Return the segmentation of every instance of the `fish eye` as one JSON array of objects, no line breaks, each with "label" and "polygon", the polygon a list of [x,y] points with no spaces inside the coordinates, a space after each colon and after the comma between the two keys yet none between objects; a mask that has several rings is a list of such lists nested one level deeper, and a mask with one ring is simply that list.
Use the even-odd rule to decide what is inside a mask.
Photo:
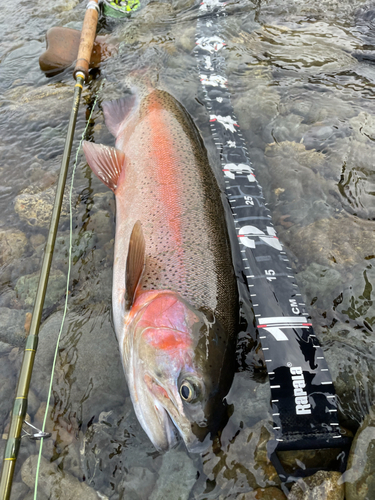
[{"label": "fish eye", "polygon": [[189,380],[185,380],[181,383],[180,388],[180,390],[179,390],[181,398],[186,402],[190,403],[197,399],[199,392],[198,387],[190,381]]}]

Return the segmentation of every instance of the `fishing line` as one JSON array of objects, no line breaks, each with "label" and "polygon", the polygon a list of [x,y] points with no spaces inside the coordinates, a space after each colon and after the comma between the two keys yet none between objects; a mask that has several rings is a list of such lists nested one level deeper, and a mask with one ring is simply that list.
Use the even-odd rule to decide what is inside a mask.
[{"label": "fishing line", "polygon": [[[66,294],[62,320],[57,338],[52,367],[45,414],[43,419],[42,432],[44,432],[47,418],[52,391],[53,380],[59,345],[60,340],[65,321],[67,310],[69,291],[69,286],[71,270],[72,244],[73,234],[72,227],[73,223],[72,204],[72,200],[74,181],[79,152],[81,151],[82,143],[86,136],[87,131],[94,111],[100,94],[105,82],[105,78],[100,86],[95,98],[94,103],[81,138],[79,145],[77,149],[72,171],[72,175],[69,193],[69,247],[68,268],[66,288]],[[37,500],[37,491],[40,466],[44,438],[40,438],[40,445],[37,464],[36,473],[34,492],[34,500]]]}]

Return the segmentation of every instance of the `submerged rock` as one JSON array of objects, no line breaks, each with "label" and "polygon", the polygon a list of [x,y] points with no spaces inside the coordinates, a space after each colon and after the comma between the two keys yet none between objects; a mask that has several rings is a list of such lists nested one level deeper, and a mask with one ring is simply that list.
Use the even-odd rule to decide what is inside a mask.
[{"label": "submerged rock", "polygon": [[[87,500],[103,500],[108,497],[100,495],[86,484],[81,482],[73,476],[59,470],[55,464],[51,463],[42,456],[38,478],[38,486],[43,493],[49,498],[55,498],[61,500],[70,500],[73,498],[81,498]],[[31,455],[24,463],[21,470],[22,481],[30,488],[34,488],[38,455]]]},{"label": "submerged rock", "polygon": [[[40,271],[29,275],[21,276],[17,281],[15,288],[18,298],[20,298],[26,306],[31,307],[33,306],[35,299],[40,276]],[[61,270],[53,270],[50,272],[45,301],[45,307],[49,307],[56,303],[59,299],[63,297],[66,291],[66,276]]]},{"label": "submerged rock", "polygon": [[[159,455],[140,426],[134,412],[130,397],[124,399],[123,404],[114,410],[101,412],[99,415],[80,437],[80,446],[81,468],[88,484],[93,486],[98,490],[109,496],[115,490],[119,495],[119,499],[149,500],[152,491],[158,478],[158,473],[164,456]],[[103,456],[107,457],[104,462]]]},{"label": "submerged rock", "polygon": [[[283,492],[279,488],[273,487],[266,488],[257,488],[250,492],[233,497],[236,500],[286,500],[287,498]],[[222,500],[232,498],[232,497],[222,496],[224,497],[219,497],[219,500],[224,499]]]},{"label": "submerged rock", "polygon": [[[103,306],[96,308],[87,308],[83,311],[77,312],[69,312],[66,316],[59,346],[59,353],[57,358],[53,386],[53,392],[56,402],[50,404],[57,406],[53,416],[56,420],[63,414],[66,418],[71,414],[79,417],[80,421],[85,424],[97,416],[103,411],[112,409],[125,401],[127,394],[127,389],[116,339],[110,322],[107,307]],[[62,312],[57,312],[44,322],[40,330],[38,346],[31,383],[31,387],[41,401],[46,401],[50,374],[57,338],[62,322]]]},{"label": "submerged rock", "polygon": [[223,493],[232,495],[249,492],[254,489],[280,485],[280,480],[275,469],[268,458],[267,447],[272,431],[272,426],[266,421],[261,421],[252,427],[239,430],[234,437],[224,444],[222,442],[222,449],[217,454],[213,449],[203,455],[203,472],[205,473],[210,484],[215,484]]},{"label": "submerged rock", "polygon": [[323,167],[325,160],[324,155],[314,150],[307,150],[304,144],[284,140],[283,142],[269,144],[265,150],[265,160],[267,164],[267,169],[259,173],[260,181],[265,186],[265,194],[267,201],[276,207],[273,215],[279,235],[283,242],[289,242],[289,229],[300,224],[305,226],[323,218],[331,217],[334,213],[333,209],[327,203],[327,196],[322,185],[319,171]]},{"label": "submerged rock", "polygon": [[341,480],[341,473],[332,471],[319,471],[311,476],[303,479],[299,479],[292,487],[289,495],[288,496],[288,500],[344,500],[344,486]]},{"label": "submerged rock", "polygon": [[284,244],[292,250],[294,254],[298,256],[299,265],[303,266],[312,262],[316,262],[321,265],[325,266],[335,263],[348,269],[370,257],[374,254],[375,241],[374,222],[359,220],[352,216],[338,215],[337,217],[323,218],[303,227],[293,226],[287,231],[283,231],[282,239]]},{"label": "submerged rock", "polygon": [[25,234],[18,230],[0,230],[0,266],[7,265],[12,261],[21,257],[24,253],[26,249],[28,242],[27,238]]},{"label": "submerged rock", "polygon": [[[21,219],[33,227],[44,228],[48,228],[50,224],[52,211],[55,198],[55,187],[51,187],[43,191],[35,192],[33,189],[25,191],[16,197],[15,202],[15,210]],[[64,197],[60,218],[61,221],[67,220],[69,212],[68,197]]]},{"label": "submerged rock", "polygon": [[373,408],[364,420],[353,441],[349,456],[347,470],[342,477],[345,482],[345,490],[346,500],[372,500],[375,496],[375,414]]},{"label": "submerged rock", "polygon": [[[153,498],[152,493],[154,490],[155,484],[157,480],[157,475],[145,467],[131,467],[128,472],[125,476],[121,484],[121,491],[123,488],[123,499],[128,498],[132,495],[136,495],[141,500],[148,500]],[[163,496],[163,498],[167,499],[167,496]],[[138,487],[142,484],[142,488]]]},{"label": "submerged rock", "polygon": [[12,483],[11,496],[12,500],[25,500],[25,498],[29,491],[29,487],[24,483],[20,482],[14,482]]},{"label": "submerged rock", "polygon": [[24,345],[26,337],[25,324],[26,316],[25,311],[6,308],[7,307],[0,307],[0,323],[1,327],[0,332],[0,341],[4,342],[13,346],[20,346]]},{"label": "submerged rock", "polygon": [[149,497],[149,500],[157,500],[161,499],[168,500],[187,500],[190,496],[190,492],[197,478],[197,471],[192,461],[184,451],[171,450],[163,456],[162,465],[159,472],[159,476],[155,488]]}]

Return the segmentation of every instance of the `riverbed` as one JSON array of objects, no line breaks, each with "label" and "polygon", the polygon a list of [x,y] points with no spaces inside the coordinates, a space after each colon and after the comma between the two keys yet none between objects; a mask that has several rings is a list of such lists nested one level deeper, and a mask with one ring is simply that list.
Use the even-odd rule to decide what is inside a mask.
[{"label": "riverbed", "polygon": [[[365,446],[374,442],[375,316],[372,293],[375,280],[374,186],[375,124],[375,7],[368,1],[228,1],[224,28],[226,71],[234,109],[280,240],[286,250],[324,352],[338,397],[340,423],[347,435],[357,435],[356,452],[344,477],[329,477],[338,496],[345,493],[347,500],[372,498],[375,458]],[[177,500],[285,498],[277,473],[267,457],[266,446],[272,434],[269,382],[258,351],[242,331],[239,344],[239,366],[228,399],[234,411],[220,439],[201,455],[189,455],[182,444],[165,454],[157,452],[138,423],[130,401],[111,320],[111,293],[115,215],[113,195],[92,173],[78,146],[97,97],[86,135],[97,143],[114,145],[114,139],[105,127],[101,102],[122,97],[146,71],[155,86],[171,93],[189,112],[201,133],[214,171],[220,175],[220,164],[210,131],[208,114],[203,103],[194,50],[199,3],[176,0],[146,2],[126,20],[100,19],[99,33],[107,36],[118,52],[93,71],[82,95],[72,154],[78,158],[72,188],[72,250],[67,313],[62,330],[46,427],[53,437],[44,441],[37,499],[104,498],[116,500]],[[45,49],[45,33],[52,25],[81,29],[86,2],[56,0],[12,3],[0,0],[0,213],[0,422],[2,455],[30,316],[34,299],[73,96],[74,85],[70,69],[49,79],[39,70],[38,59]],[[43,317],[28,406],[28,418],[36,427],[43,424],[56,339],[62,323],[68,273],[70,224],[69,195],[73,169],[72,158]],[[32,499],[39,442],[22,439],[11,500]],[[290,471],[302,463],[318,468],[331,461],[323,452],[312,458],[305,455],[288,456]]]}]

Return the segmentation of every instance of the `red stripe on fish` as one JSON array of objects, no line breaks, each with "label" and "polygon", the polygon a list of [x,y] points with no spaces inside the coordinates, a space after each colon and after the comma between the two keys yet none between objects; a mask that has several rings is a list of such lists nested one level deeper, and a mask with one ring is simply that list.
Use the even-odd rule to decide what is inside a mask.
[{"label": "red stripe on fish", "polygon": [[165,212],[167,219],[167,223],[171,236],[174,240],[178,258],[179,271],[182,280],[187,275],[184,266],[182,233],[183,234],[181,211],[181,188],[179,180],[179,159],[176,155],[176,150],[171,132],[170,116],[169,121],[163,122],[163,105],[157,99],[150,100],[149,107],[149,119],[151,127],[154,132],[151,137],[152,153],[157,165],[156,172],[156,177],[162,200],[167,209]]}]

